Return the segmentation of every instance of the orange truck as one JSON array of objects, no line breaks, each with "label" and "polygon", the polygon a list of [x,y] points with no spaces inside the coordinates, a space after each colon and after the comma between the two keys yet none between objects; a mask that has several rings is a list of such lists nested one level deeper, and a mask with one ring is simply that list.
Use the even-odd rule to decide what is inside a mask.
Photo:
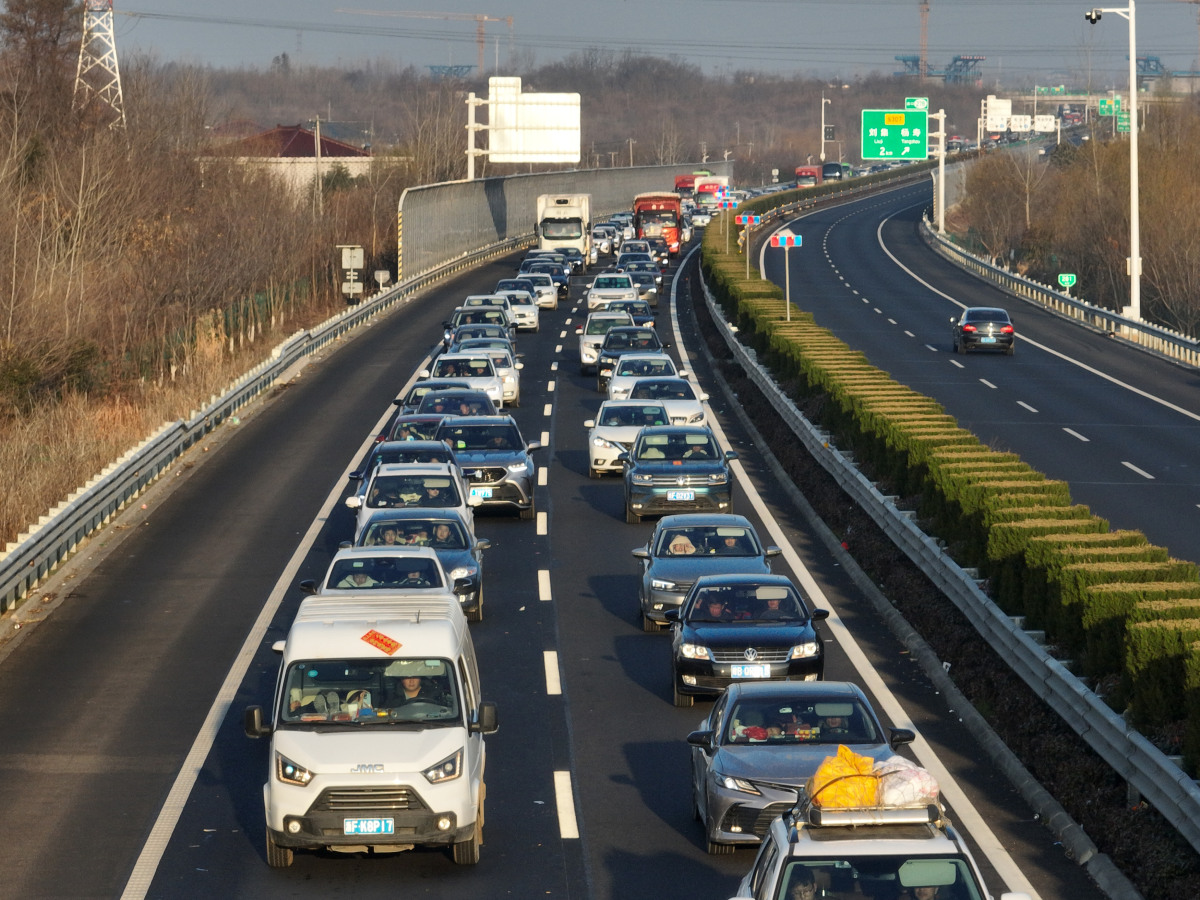
[{"label": "orange truck", "polygon": [[681,197],[678,193],[656,192],[640,194],[635,197],[633,202],[634,224],[637,238],[661,237],[666,240],[670,255],[675,255],[679,252],[680,242]]},{"label": "orange truck", "polygon": [[695,183],[697,176],[694,174],[675,175],[675,191],[682,198],[691,198],[693,193]]},{"label": "orange truck", "polygon": [[822,166],[800,166],[795,169],[796,184],[797,188],[813,187],[819,185],[822,181]]}]

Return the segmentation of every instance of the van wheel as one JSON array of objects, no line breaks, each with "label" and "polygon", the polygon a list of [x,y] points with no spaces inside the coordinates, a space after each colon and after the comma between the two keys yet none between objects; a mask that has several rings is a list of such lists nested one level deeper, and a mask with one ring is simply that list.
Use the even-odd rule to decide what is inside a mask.
[{"label": "van wheel", "polygon": [[473,865],[478,864],[480,857],[480,849],[483,841],[482,836],[482,831],[484,819],[484,807],[485,787],[481,782],[475,821],[471,836],[466,840],[453,843],[453,861],[459,865]]},{"label": "van wheel", "polygon": [[483,588],[482,583],[477,591],[476,602],[474,611],[468,612],[466,616],[467,620],[471,622],[480,622],[483,618]]},{"label": "van wheel", "polygon": [[275,843],[268,830],[266,837],[266,854],[268,865],[273,868],[286,868],[292,865],[294,857],[294,853],[292,849],[281,846]]}]

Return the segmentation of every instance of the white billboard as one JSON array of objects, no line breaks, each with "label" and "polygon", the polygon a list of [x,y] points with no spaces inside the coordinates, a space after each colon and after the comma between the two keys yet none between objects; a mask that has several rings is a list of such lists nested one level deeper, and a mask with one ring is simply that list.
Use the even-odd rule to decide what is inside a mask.
[{"label": "white billboard", "polygon": [[576,93],[522,93],[520,77],[490,77],[489,82],[489,159],[496,163],[578,163],[581,158],[581,134],[580,95]]},{"label": "white billboard", "polygon": [[989,132],[1003,132],[1009,129],[1009,120],[1012,115],[1012,99],[1002,99],[992,95],[988,95],[985,104],[985,129]]},{"label": "white billboard", "polygon": [[1056,117],[1052,115],[1036,115],[1034,119],[1033,127],[1035,132],[1044,133],[1054,133],[1057,129]]},{"label": "white billboard", "polygon": [[1031,131],[1033,126],[1032,117],[1028,115],[1015,115],[1010,117],[1009,123],[1009,127],[1012,132],[1023,133]]}]

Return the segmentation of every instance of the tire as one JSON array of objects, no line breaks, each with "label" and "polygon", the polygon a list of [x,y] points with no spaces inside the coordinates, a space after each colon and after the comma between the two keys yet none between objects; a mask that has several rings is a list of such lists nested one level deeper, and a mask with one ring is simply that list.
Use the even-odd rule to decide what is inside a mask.
[{"label": "tire", "polygon": [[590,479],[599,479],[602,477],[602,473],[598,470],[589,466],[588,475]]},{"label": "tire", "polygon": [[627,505],[625,508],[625,520],[627,524],[640,524],[642,517],[638,514],[634,513]]},{"label": "tire", "polygon": [[467,613],[466,617],[469,622],[480,622],[483,618],[483,601],[484,595],[482,582],[477,592],[475,610]]},{"label": "tire", "polygon": [[291,848],[283,847],[275,843],[268,830],[266,834],[266,857],[268,865],[273,868],[286,868],[292,865],[294,857],[294,853]]},{"label": "tire", "polygon": [[657,623],[642,613],[641,618],[642,629],[644,633],[656,633],[659,631],[659,627]]},{"label": "tire", "polygon": [[531,520],[536,518],[536,502],[532,498],[529,507],[525,508],[519,510],[519,516],[521,520]]},{"label": "tire", "polygon": [[471,837],[464,841],[456,842],[452,845],[454,863],[458,865],[477,865],[480,860],[480,849],[482,841],[481,831],[482,827],[478,817]]},{"label": "tire", "polygon": [[1005,355],[1009,356],[1013,356],[1015,353],[1015,342],[1009,345],[1005,350]]},{"label": "tire", "polygon": [[965,356],[967,353],[967,349],[965,344],[960,342],[955,342],[955,352],[959,355]]},{"label": "tire", "polygon": [[694,699],[693,695],[683,694],[679,690],[677,681],[673,673],[673,703],[676,708],[691,708],[694,704]]},{"label": "tire", "polygon": [[736,845],[719,843],[710,840],[706,840],[706,850],[709,855],[717,856],[718,855],[730,855],[734,853],[736,849]]}]

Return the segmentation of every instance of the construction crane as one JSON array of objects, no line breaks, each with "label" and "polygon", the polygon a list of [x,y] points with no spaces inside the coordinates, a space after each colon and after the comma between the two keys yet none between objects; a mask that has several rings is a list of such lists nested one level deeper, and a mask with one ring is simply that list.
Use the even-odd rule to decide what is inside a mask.
[{"label": "construction crane", "polygon": [[928,61],[928,23],[930,7],[928,0],[918,0],[920,12],[920,36],[919,59],[919,78],[923,81],[929,76]]},{"label": "construction crane", "polygon": [[349,9],[338,9],[337,12],[353,14],[394,17],[425,18],[456,21],[475,21],[477,26],[478,71],[482,73],[484,69],[484,58],[486,43],[485,22],[505,22],[508,27],[511,41],[513,25],[513,16],[498,18],[482,14],[426,12],[422,11],[380,11]]}]

